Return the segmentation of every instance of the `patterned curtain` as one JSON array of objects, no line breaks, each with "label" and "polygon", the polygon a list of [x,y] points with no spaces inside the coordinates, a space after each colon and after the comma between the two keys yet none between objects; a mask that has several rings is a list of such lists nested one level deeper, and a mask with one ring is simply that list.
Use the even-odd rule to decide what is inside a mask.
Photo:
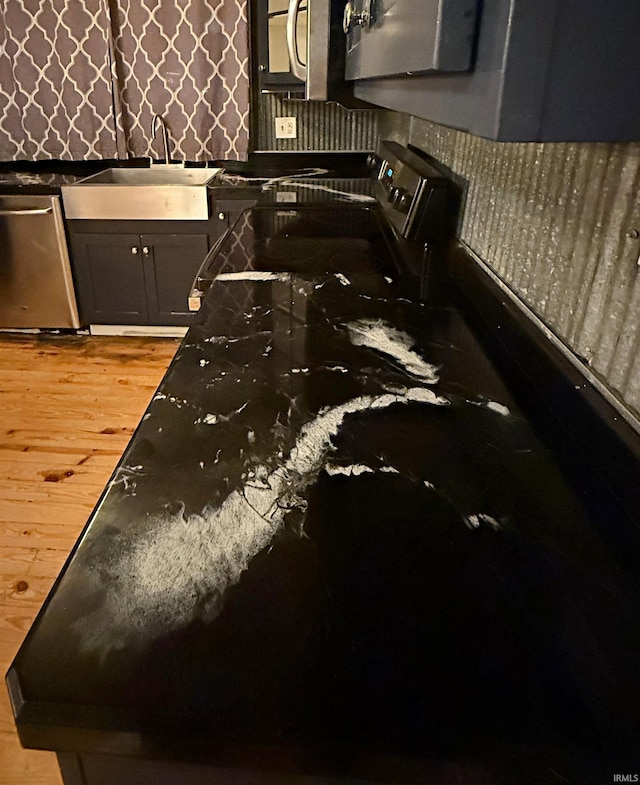
[{"label": "patterned curtain", "polygon": [[247,0],[20,0],[1,0],[0,5],[0,160],[56,158],[72,160],[140,156],[161,157],[160,138],[150,147],[151,120],[156,113],[164,116],[169,129],[171,157],[176,160],[246,159],[249,141],[248,128],[249,101]]},{"label": "patterned curtain", "polygon": [[176,160],[203,161],[217,159],[246,160],[249,140],[248,126],[249,102],[247,0],[109,0],[112,22],[114,75],[119,155],[162,157],[161,134],[150,146],[150,132],[153,115],[159,114],[165,118],[169,129],[171,157]]},{"label": "patterned curtain", "polygon": [[31,160],[43,158],[78,159],[115,157],[115,129],[108,52],[108,22],[104,0],[4,0],[0,5],[0,160]]}]

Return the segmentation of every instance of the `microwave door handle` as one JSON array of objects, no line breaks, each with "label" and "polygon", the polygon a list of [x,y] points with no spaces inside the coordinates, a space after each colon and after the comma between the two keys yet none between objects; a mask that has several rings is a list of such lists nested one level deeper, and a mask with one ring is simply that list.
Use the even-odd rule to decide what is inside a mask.
[{"label": "microwave door handle", "polygon": [[304,0],[289,0],[287,15],[286,32],[287,49],[290,63],[291,71],[294,76],[302,81],[306,81],[306,66],[300,59],[297,44],[297,33],[298,16],[301,4]]}]

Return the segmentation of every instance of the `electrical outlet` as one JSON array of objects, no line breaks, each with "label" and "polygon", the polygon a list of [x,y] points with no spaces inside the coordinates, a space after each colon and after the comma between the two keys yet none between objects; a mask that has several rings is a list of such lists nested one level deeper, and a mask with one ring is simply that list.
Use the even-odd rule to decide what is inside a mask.
[{"label": "electrical outlet", "polygon": [[275,136],[277,139],[290,138],[297,138],[297,125],[295,117],[275,117]]}]

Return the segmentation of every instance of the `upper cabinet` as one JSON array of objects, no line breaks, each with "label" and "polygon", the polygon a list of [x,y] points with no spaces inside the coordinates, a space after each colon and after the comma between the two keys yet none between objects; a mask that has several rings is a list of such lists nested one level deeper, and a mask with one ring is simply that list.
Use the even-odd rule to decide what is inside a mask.
[{"label": "upper cabinet", "polygon": [[367,104],[393,109],[498,141],[554,141],[593,142],[640,141],[640,0],[425,0],[253,0],[256,15],[260,85],[263,90],[286,90],[308,99],[335,100],[349,107]]},{"label": "upper cabinet", "polygon": [[640,0],[535,0],[485,0],[476,5],[462,0],[353,0],[345,18],[349,17],[345,76],[352,81],[354,96],[365,101],[500,141],[640,141]]},{"label": "upper cabinet", "polygon": [[414,0],[351,0],[344,5],[343,30],[347,37],[346,79],[365,79],[374,77],[423,73],[468,71],[473,65],[477,12],[477,0],[434,0],[425,3]]}]

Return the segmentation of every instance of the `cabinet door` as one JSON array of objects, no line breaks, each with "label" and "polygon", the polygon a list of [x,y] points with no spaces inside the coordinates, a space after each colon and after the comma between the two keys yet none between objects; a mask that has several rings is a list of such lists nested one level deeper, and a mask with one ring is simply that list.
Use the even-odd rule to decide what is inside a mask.
[{"label": "cabinet door", "polygon": [[76,234],[71,237],[72,258],[81,318],[84,323],[105,324],[146,324],[148,320],[147,301],[140,237],[136,234]]},{"label": "cabinet door", "polygon": [[141,236],[142,256],[144,261],[149,315],[149,323],[157,325],[188,325],[194,316],[188,307],[188,298],[196,275],[208,251],[208,235],[178,234],[150,234]]}]

